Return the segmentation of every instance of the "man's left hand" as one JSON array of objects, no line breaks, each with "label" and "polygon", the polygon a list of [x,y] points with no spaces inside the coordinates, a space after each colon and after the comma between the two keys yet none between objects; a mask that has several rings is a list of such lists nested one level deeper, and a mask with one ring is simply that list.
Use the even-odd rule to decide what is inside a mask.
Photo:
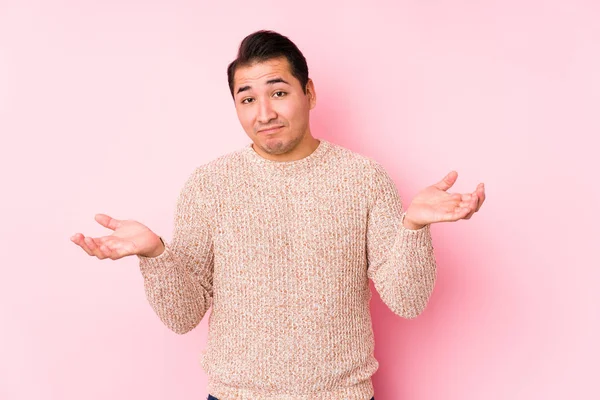
[{"label": "man's left hand", "polygon": [[431,223],[456,221],[462,219],[470,219],[474,213],[480,209],[485,199],[485,193],[484,184],[480,183],[474,192],[464,194],[447,192],[456,181],[458,175],[456,171],[452,171],[439,182],[424,189],[416,195],[406,212],[404,220],[404,226],[409,229],[419,229]]}]

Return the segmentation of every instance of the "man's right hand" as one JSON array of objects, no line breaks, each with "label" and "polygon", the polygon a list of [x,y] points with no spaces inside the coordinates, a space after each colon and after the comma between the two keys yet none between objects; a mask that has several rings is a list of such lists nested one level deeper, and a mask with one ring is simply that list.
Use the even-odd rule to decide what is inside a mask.
[{"label": "man's right hand", "polygon": [[97,238],[87,237],[80,233],[77,233],[71,237],[71,240],[78,245],[91,256],[95,256],[100,259],[110,258],[114,260],[131,255],[137,255],[147,257],[155,257],[160,255],[164,250],[164,246],[158,235],[157,235],[144,225],[134,220],[118,220],[104,214],[95,214],[96,221],[105,227],[114,231],[111,235]]}]

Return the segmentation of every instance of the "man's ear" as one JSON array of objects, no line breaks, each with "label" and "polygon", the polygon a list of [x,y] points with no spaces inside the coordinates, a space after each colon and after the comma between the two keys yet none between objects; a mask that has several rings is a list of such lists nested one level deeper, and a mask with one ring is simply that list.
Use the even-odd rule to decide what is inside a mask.
[{"label": "man's ear", "polygon": [[309,109],[312,109],[311,110],[316,106],[316,102],[317,98],[316,93],[312,79],[309,78],[306,87],[306,96],[308,97],[309,103]]}]

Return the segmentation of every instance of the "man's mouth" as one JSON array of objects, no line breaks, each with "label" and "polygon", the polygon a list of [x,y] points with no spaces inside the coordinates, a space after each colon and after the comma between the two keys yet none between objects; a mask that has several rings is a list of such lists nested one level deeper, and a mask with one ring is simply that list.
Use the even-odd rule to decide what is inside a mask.
[{"label": "man's mouth", "polygon": [[267,134],[273,133],[276,132],[284,126],[275,126],[273,127],[265,128],[258,131],[258,133]]}]

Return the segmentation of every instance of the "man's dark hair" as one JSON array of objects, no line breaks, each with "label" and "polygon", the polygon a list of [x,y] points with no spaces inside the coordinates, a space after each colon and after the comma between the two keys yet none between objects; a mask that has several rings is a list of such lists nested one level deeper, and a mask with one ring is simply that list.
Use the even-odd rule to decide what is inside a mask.
[{"label": "man's dark hair", "polygon": [[237,68],[247,66],[257,62],[261,62],[280,57],[285,57],[290,65],[291,74],[299,81],[305,95],[308,81],[308,68],[305,57],[293,42],[285,36],[273,31],[264,30],[260,30],[249,35],[243,39],[240,45],[236,59],[228,65],[227,71],[229,86],[232,97],[234,96],[234,75]]}]

